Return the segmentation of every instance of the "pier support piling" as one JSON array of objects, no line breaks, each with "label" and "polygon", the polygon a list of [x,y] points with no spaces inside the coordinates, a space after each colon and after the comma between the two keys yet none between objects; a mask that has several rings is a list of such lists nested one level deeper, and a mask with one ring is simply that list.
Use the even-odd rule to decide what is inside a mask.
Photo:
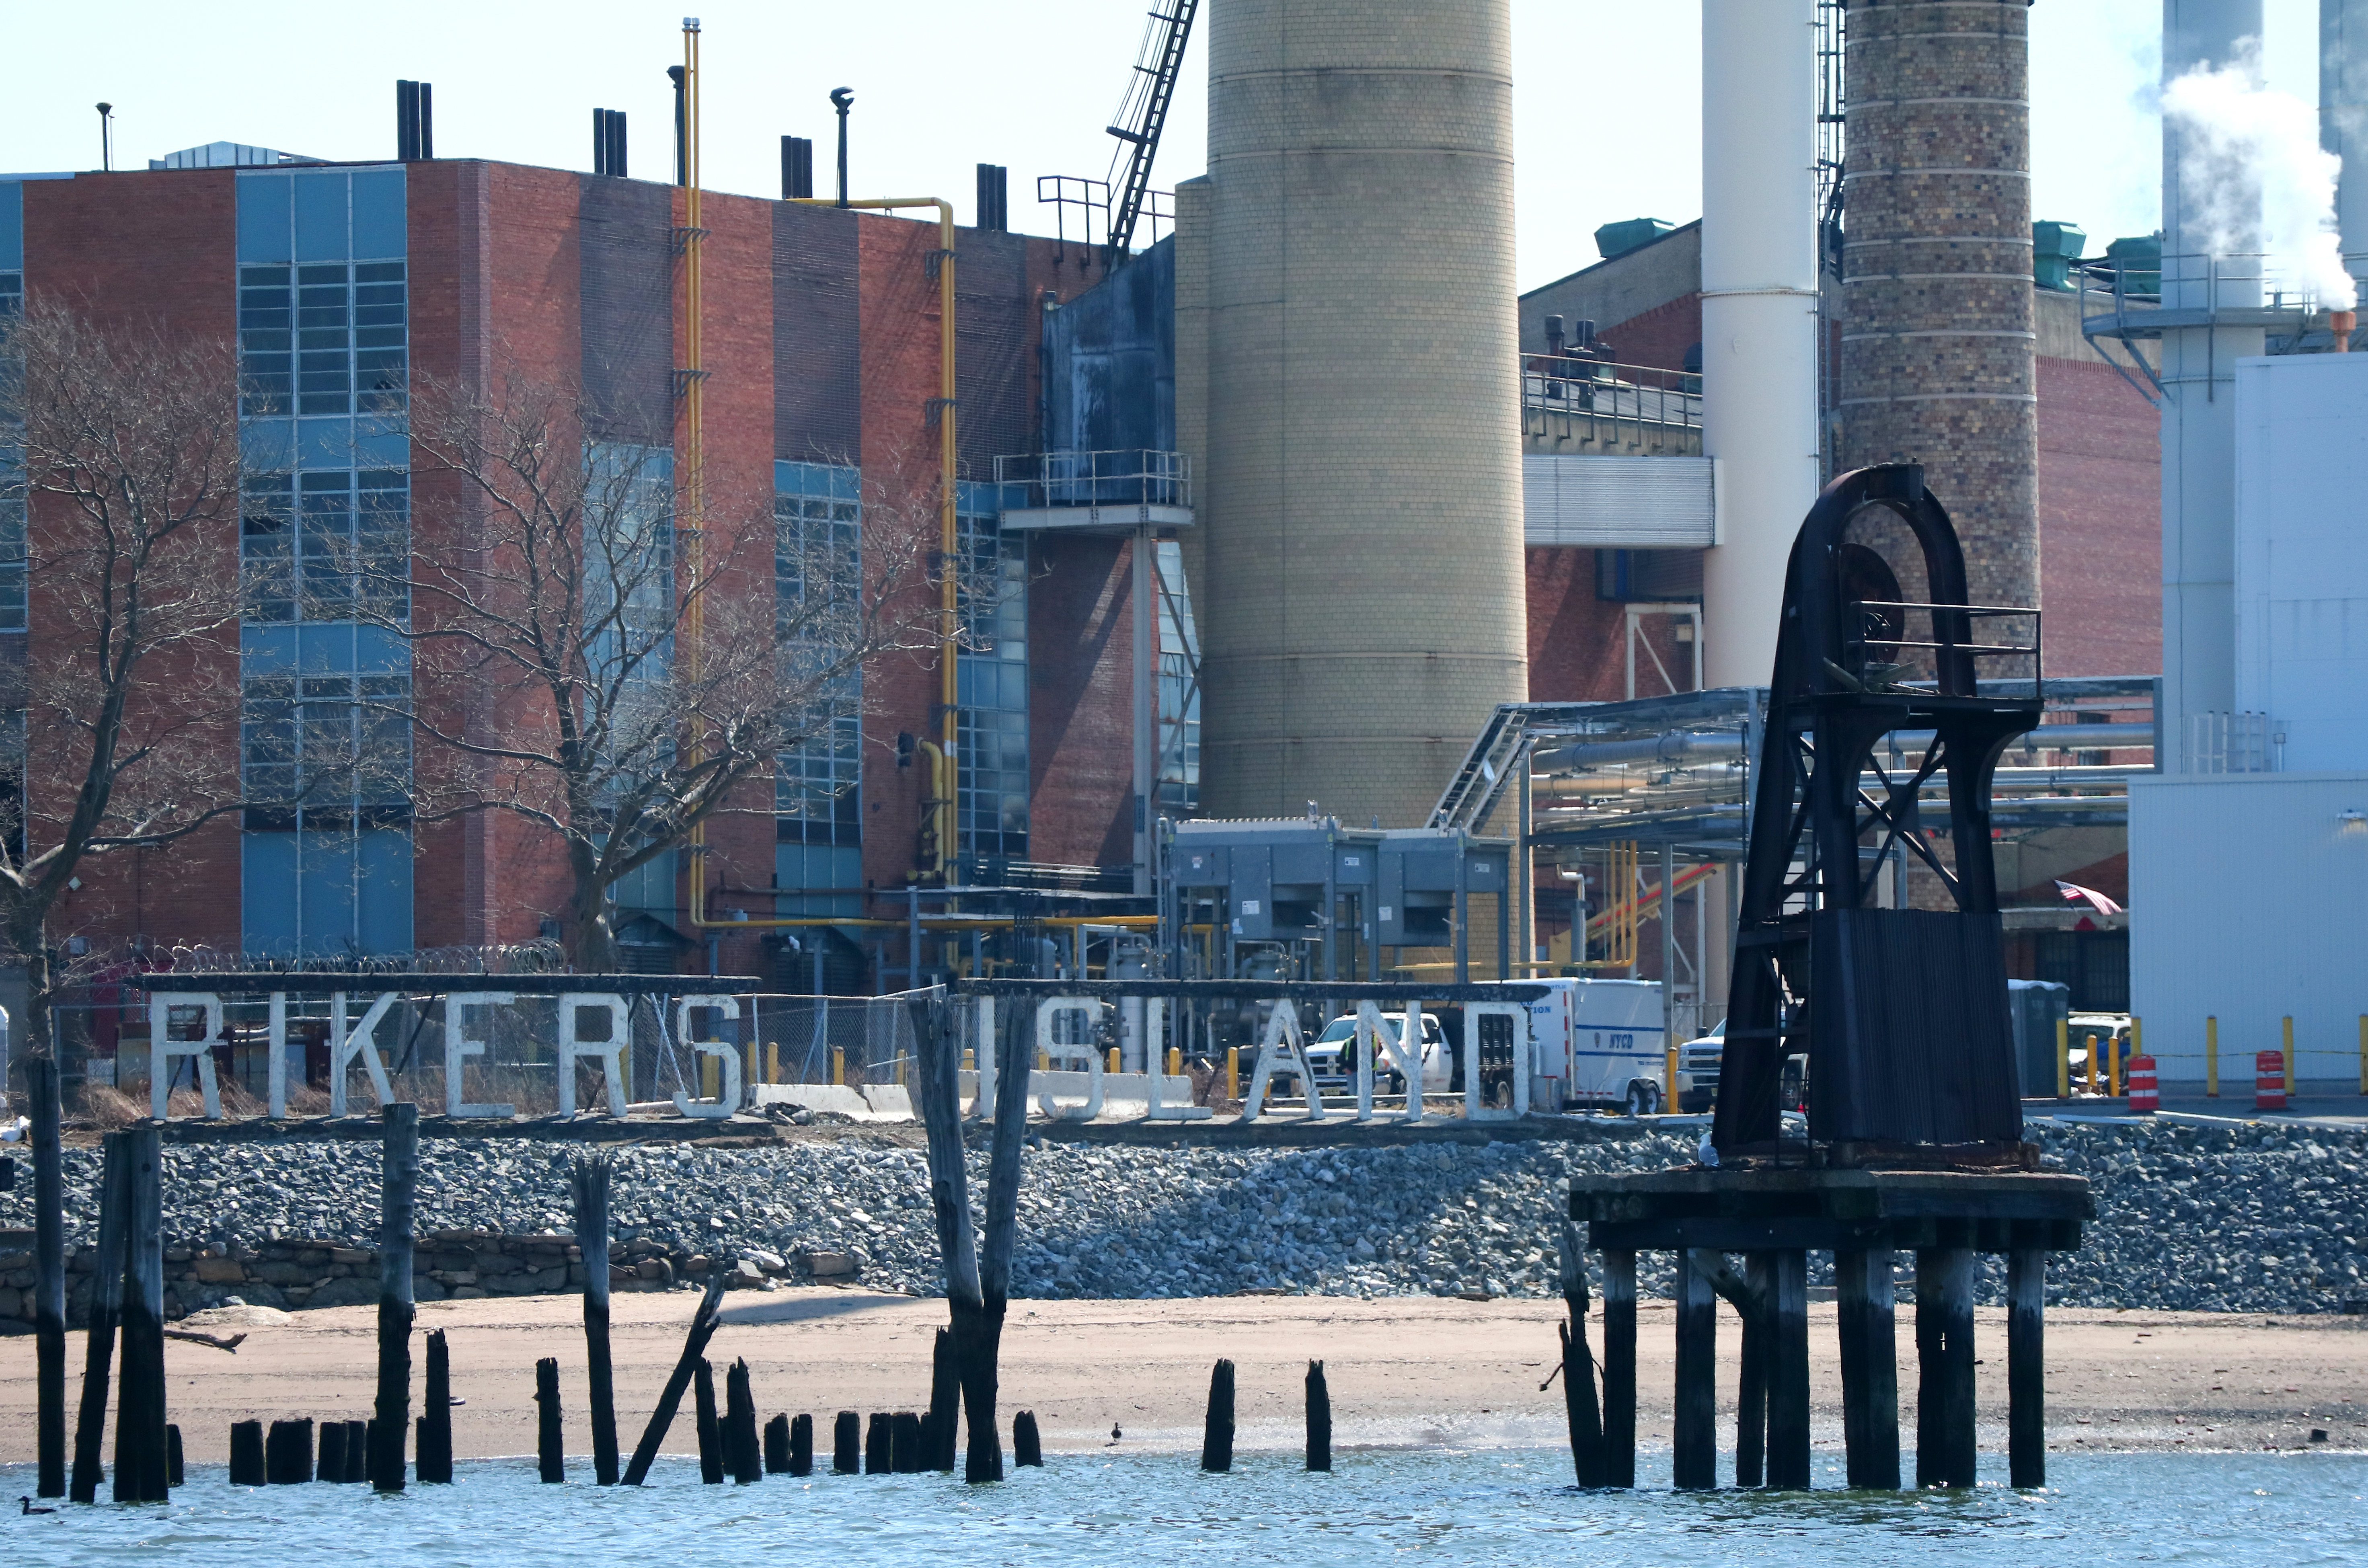
[{"label": "pier support piling", "polygon": [[380,1492],[402,1492],[405,1483],[407,1439],[410,1436],[409,1391],[411,1372],[410,1335],[416,1316],[414,1290],[414,1222],[418,1166],[418,1107],[413,1102],[393,1102],[383,1107],[377,1386],[373,1417],[368,1429],[370,1481]]},{"label": "pier support piling", "polygon": [[1767,1484],[1774,1490],[1808,1490],[1811,1483],[1811,1419],[1808,1356],[1806,1255],[1802,1249],[1783,1249],[1768,1254],[1770,1284],[1767,1294],[1769,1438]]},{"label": "pier support piling", "polygon": [[1839,1358],[1842,1381],[1847,1483],[1853,1489],[1897,1490],[1900,1482],[1896,1351],[1893,1283],[1894,1255],[1889,1249],[1845,1249],[1835,1252],[1839,1328]]},{"label": "pier support piling", "polygon": [[1635,1483],[1636,1351],[1637,1303],[1634,1251],[1605,1249],[1602,1253],[1604,1308],[1603,1396],[1605,1486],[1632,1489]]},{"label": "pier support piling", "polygon": [[1675,1402],[1673,1419],[1673,1484],[1679,1490],[1710,1489],[1716,1487],[1715,1297],[1709,1276],[1717,1262],[1715,1255],[1687,1247],[1678,1254],[1676,1292]]},{"label": "pier support piling", "polygon": [[1974,1252],[1964,1247],[1935,1247],[1918,1250],[1916,1336],[1918,1359],[1917,1487],[1969,1487],[1975,1484],[1975,1438],[1973,1304]]},{"label": "pier support piling", "polygon": [[2044,1416],[2044,1345],[2045,1253],[2037,1249],[2017,1249],[2009,1255],[2009,1483],[2016,1488],[2038,1488],[2046,1485]]}]

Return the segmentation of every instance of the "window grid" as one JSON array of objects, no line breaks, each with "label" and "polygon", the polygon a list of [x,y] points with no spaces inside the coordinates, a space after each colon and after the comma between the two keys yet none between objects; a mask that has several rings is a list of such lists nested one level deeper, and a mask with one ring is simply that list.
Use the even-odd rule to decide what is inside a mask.
[{"label": "window grid", "polygon": [[[861,845],[861,690],[860,674],[851,671],[828,682],[820,698],[814,738],[780,755],[776,800],[778,843],[854,848]],[[830,650],[812,648],[813,617],[828,611],[809,597],[817,589],[841,601],[860,587],[860,504],[843,497],[784,494],[775,499],[777,634],[781,640],[785,679],[795,680],[802,646],[826,658]]]},{"label": "window grid", "polygon": [[958,607],[970,647],[958,656],[957,830],[962,852],[981,857],[1024,860],[1028,853],[1029,785],[1027,676],[1026,554],[1023,544],[1004,542],[996,517],[981,513],[957,513]]},{"label": "window grid", "polygon": [[407,286],[404,261],[244,265],[239,269],[239,323],[242,371],[242,414],[249,418],[399,412],[405,406],[407,381]]},{"label": "window grid", "polygon": [[352,831],[404,824],[410,820],[411,740],[409,712],[411,684],[407,674],[280,673],[250,675],[243,680],[241,743],[245,828],[263,831]]},{"label": "window grid", "polygon": [[297,472],[252,476],[244,485],[242,539],[246,619],[256,622],[341,621],[363,619],[402,621],[409,616],[409,476],[404,470],[309,470]]}]

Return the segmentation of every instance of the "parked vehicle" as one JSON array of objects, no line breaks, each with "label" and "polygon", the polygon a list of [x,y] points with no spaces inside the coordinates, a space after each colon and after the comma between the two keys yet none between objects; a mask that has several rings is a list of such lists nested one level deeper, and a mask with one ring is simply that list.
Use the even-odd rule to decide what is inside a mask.
[{"label": "parked vehicle", "polygon": [[1662,986],[1655,982],[1557,977],[1525,983],[1547,986],[1547,994],[1529,1004],[1532,1109],[1548,1115],[1565,1109],[1619,1108],[1637,1116],[1665,1109],[1666,1038]]},{"label": "parked vehicle", "polygon": [[[1713,1110],[1721,1076],[1726,1023],[1724,1019],[1708,1034],[1686,1042],[1679,1047],[1678,1108],[1691,1115]],[[1780,1078],[1779,1103],[1782,1111],[1796,1112],[1806,1110],[1807,1057],[1802,1052],[1787,1057]]]},{"label": "parked vehicle", "polygon": [[[1356,1021],[1355,1014],[1345,1014],[1331,1020],[1318,1037],[1306,1045],[1309,1064],[1321,1092],[1354,1094],[1356,1064],[1351,1051]],[[1452,1065],[1444,1060],[1441,1048],[1446,1040],[1440,1014],[1426,1009],[1423,1021],[1425,1093],[1447,1090]],[[1377,1066],[1376,1093],[1403,1094],[1406,1086],[1384,1054]],[[1403,1012],[1382,1015],[1395,1030],[1403,1031],[1406,1016]]]}]

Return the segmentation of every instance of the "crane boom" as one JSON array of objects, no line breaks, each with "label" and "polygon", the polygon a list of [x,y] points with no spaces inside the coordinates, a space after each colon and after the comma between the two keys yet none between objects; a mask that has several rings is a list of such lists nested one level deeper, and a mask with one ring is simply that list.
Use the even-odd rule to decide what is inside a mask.
[{"label": "crane boom", "polygon": [[1139,58],[1109,133],[1118,140],[1110,184],[1118,196],[1109,220],[1107,267],[1130,254],[1135,230],[1148,199],[1152,167],[1200,0],[1165,0],[1165,7],[1152,9]]}]

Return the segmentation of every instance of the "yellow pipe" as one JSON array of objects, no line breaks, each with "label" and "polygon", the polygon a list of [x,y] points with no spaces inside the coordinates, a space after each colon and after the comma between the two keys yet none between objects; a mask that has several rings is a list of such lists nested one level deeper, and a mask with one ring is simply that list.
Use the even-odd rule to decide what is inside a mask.
[{"label": "yellow pipe", "polygon": [[[890,198],[841,201],[825,199],[797,199],[796,204],[882,210],[935,207],[939,214],[940,247],[939,276],[940,316],[939,465],[941,733],[932,786],[939,816],[935,869],[943,881],[953,856],[954,799],[958,775],[958,642],[959,638],[957,498],[955,225],[952,203],[939,198]],[[843,922],[815,917],[728,920],[710,918],[706,909],[704,866],[704,824],[692,833],[689,923],[696,928],[775,928],[812,925],[871,924],[892,927],[902,922]],[[699,193],[697,155],[696,29],[687,28],[687,113],[690,155],[690,226],[698,228]],[[694,233],[689,251],[691,308],[689,339],[692,369],[698,369],[698,239]],[[696,450],[699,412],[699,378],[693,375],[687,413]]]},{"label": "yellow pipe", "polygon": [[1227,1047],[1225,1062],[1225,1095],[1228,1099],[1237,1100],[1240,1096],[1239,1075],[1239,1049],[1235,1047]]},{"label": "yellow pipe", "polygon": [[2057,1099],[2067,1099],[2070,1095],[2068,1056],[2068,1020],[2060,1017],[2056,1022],[2056,1068]]},{"label": "yellow pipe", "polygon": [[925,739],[919,742],[919,748],[928,755],[930,766],[930,792],[929,806],[932,821],[930,869],[941,883],[951,881],[946,872],[950,841],[954,824],[953,811],[955,803],[949,781],[947,752],[936,743]]},{"label": "yellow pipe", "polygon": [[2205,1037],[2206,1097],[2219,1097],[2219,1073],[2216,1016],[2207,1016]]}]

